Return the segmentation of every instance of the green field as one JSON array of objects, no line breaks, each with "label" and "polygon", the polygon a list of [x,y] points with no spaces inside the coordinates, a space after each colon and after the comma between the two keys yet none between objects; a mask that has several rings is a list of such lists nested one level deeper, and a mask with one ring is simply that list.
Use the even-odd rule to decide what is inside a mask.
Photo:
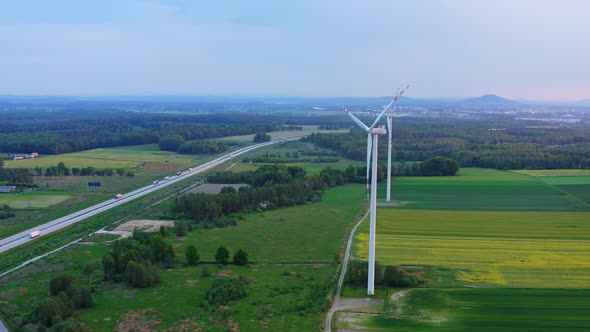
[{"label": "green field", "polygon": [[[346,129],[342,130],[319,130],[318,126],[310,125],[299,126],[304,130],[294,131],[282,131],[272,132],[266,133],[270,135],[272,140],[287,138],[306,136],[315,133],[346,133],[350,130]],[[244,135],[224,137],[223,140],[231,141],[244,142],[252,142],[254,134],[250,134],[248,135]]]},{"label": "green field", "polygon": [[557,188],[569,194],[590,206],[590,184],[586,185],[564,185],[554,186]]},{"label": "green field", "polygon": [[590,170],[572,169],[558,169],[556,170],[517,170],[511,171],[516,173],[528,175],[536,177],[540,177],[567,176],[590,176]]},{"label": "green field", "polygon": [[143,163],[161,163],[164,159],[173,164],[177,164],[184,167],[197,163],[209,158],[209,156],[203,156],[185,155],[164,151],[160,151],[156,144],[143,145],[111,148],[102,148],[67,154],[51,156],[43,156],[39,158],[15,161],[5,161],[6,167],[20,167],[27,168],[55,166],[61,161],[68,167],[86,167],[91,166],[97,168],[131,168],[139,166]]},{"label": "green field", "polygon": [[552,176],[550,177],[542,177],[541,180],[551,185],[581,185],[590,184],[590,176]]},{"label": "green field", "polygon": [[221,245],[226,245],[231,252],[241,248],[247,251],[251,260],[259,262],[298,261],[317,261],[332,262],[344,237],[343,231],[361,210],[363,191],[361,185],[347,185],[329,190],[320,203],[268,211],[260,214],[248,215],[247,220],[240,223],[237,227],[205,229],[194,231],[186,238],[188,242],[200,243],[198,247],[202,257],[213,257],[216,249]]},{"label": "green field", "polygon": [[[486,284],[499,286],[550,288],[590,288],[590,213],[532,212],[515,212],[435,211],[378,209],[376,259],[384,264],[433,266],[457,270],[457,278],[465,284]],[[368,250],[368,223],[364,223],[357,232],[355,247],[356,257],[366,258]]]},{"label": "green field", "polygon": [[45,208],[62,202],[72,197],[72,196],[63,195],[47,194],[41,194],[25,192],[24,193],[12,194],[0,194],[0,204],[6,204],[15,209],[36,208]]},{"label": "green field", "polygon": [[382,315],[362,315],[354,313],[343,313],[337,315],[337,324],[339,328],[365,329],[373,331],[398,331],[402,332],[443,331],[453,332],[490,331],[522,332],[527,331],[580,331],[587,331],[590,324],[590,290],[534,289],[479,289],[463,288],[461,289],[416,289],[412,290],[396,301],[391,301],[386,307],[386,313]]},{"label": "green field", "polygon": [[[276,156],[272,158],[281,159],[298,159],[302,160],[306,159],[309,161],[295,162],[286,164],[289,165],[304,167],[308,173],[317,173],[327,167],[342,169],[344,169],[350,165],[361,166],[361,162],[352,160],[342,156],[332,157],[339,160],[335,162],[315,162],[321,156],[315,156],[305,155],[306,152],[323,153],[334,153],[330,150],[316,148],[313,144],[304,142],[287,142],[289,143],[277,144],[259,149],[248,154],[248,158],[253,158],[262,157],[266,155],[271,155]],[[292,155],[295,153],[299,154],[299,158],[289,158],[288,155]],[[241,170],[246,168],[237,168]]]},{"label": "green field", "polygon": [[[460,170],[459,175],[447,177],[393,177],[392,182],[392,200],[401,203],[400,207],[414,209],[514,211],[590,211],[590,207],[574,199],[563,192],[533,177],[515,173],[488,169],[466,168]],[[381,200],[385,197],[385,186],[383,182],[379,186],[379,194]]]}]

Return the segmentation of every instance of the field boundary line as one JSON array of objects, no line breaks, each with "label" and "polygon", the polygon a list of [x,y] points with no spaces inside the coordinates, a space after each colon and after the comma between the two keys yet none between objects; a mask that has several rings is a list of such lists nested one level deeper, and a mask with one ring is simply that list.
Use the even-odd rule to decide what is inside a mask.
[{"label": "field boundary line", "polygon": [[325,325],[325,332],[332,332],[331,323],[333,315],[337,310],[338,305],[340,298],[340,294],[347,268],[348,260],[350,256],[350,250],[355,233],[357,229],[365,219],[369,216],[370,210],[367,210],[363,217],[357,222],[350,232],[346,247],[345,256],[343,260],[342,268],[338,282],[333,302],[331,307],[327,314]]},{"label": "field boundary line", "polygon": [[[562,194],[566,195],[570,200],[570,201],[574,201],[586,208],[590,208],[590,204],[589,204],[568,192],[565,191],[557,187],[557,185],[553,185],[546,182],[541,179],[541,177],[537,177],[532,175],[526,174],[522,174],[531,177],[542,184],[555,190]],[[566,212],[575,212],[573,211],[563,211]],[[519,174],[521,173],[516,173]]]}]

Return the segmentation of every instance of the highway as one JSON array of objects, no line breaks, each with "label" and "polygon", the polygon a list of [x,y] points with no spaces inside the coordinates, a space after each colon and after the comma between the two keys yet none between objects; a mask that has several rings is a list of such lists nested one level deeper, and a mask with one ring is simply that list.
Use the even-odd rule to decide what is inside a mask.
[{"label": "highway", "polygon": [[[202,164],[194,167],[191,171],[185,171],[178,175],[170,176],[167,181],[161,179],[159,184],[152,184],[124,194],[118,199],[114,198],[46,223],[24,231],[0,240],[0,253],[19,246],[31,241],[35,241],[39,238],[89,218],[116,207],[154,192],[217,166],[235,157],[249,152],[256,149],[275,144],[299,139],[301,137],[294,137],[286,139],[270,141],[249,146],[235,151]],[[35,231],[40,231],[40,236],[32,239],[28,236]]]}]

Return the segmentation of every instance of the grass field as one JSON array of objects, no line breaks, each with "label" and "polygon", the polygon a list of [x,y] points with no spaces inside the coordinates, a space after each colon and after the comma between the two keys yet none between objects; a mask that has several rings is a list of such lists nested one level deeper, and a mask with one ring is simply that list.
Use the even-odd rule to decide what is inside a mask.
[{"label": "grass field", "polygon": [[[226,327],[216,325],[218,318],[199,307],[206,292],[215,279],[241,275],[249,279],[250,284],[247,288],[247,297],[231,304],[232,320],[237,323],[240,331],[260,331],[266,329],[270,331],[315,331],[321,324],[321,315],[302,312],[297,307],[313,299],[311,292],[324,286],[334,271],[333,265],[318,266],[310,265],[258,265],[247,267],[204,265],[192,267],[179,266],[161,272],[162,283],[147,289],[129,288],[123,285],[116,285],[106,288],[100,285],[93,297],[97,306],[80,311],[80,317],[86,324],[90,331],[112,331],[117,327],[121,328],[126,323],[135,323],[135,331],[162,330],[173,327],[175,331],[198,331],[200,327],[208,331],[226,331]],[[48,281],[51,276],[58,275],[63,268],[73,272],[76,285],[88,285],[79,269],[91,261],[100,259],[109,249],[103,244],[95,244],[90,246],[78,246],[67,250],[35,267],[28,268],[27,274],[0,285],[0,306],[5,313],[10,313],[13,319],[20,319],[20,315],[30,311],[30,304],[48,295]],[[203,267],[208,269],[213,277],[205,278],[201,277]],[[99,268],[95,272],[95,278],[100,278],[101,272]],[[129,316],[137,316],[136,320]],[[228,321],[224,319],[218,322]]]},{"label": "grass field", "polygon": [[39,194],[27,192],[15,194],[0,194],[0,204],[7,204],[11,207],[15,209],[36,208],[45,208],[62,202],[72,197],[72,196],[63,195],[47,194]]},{"label": "grass field", "polygon": [[590,301],[586,301],[590,295],[590,290],[534,289],[479,289],[464,288],[460,289],[414,289],[400,299],[389,304],[386,314],[375,316],[346,313],[337,315],[337,327],[342,328],[365,329],[373,331],[397,331],[401,332],[446,331],[450,332],[493,331],[519,332],[528,331],[580,331],[587,331],[590,324]]},{"label": "grass field", "polygon": [[362,162],[351,160],[343,156],[334,157],[339,160],[335,162],[312,162],[320,157],[316,156],[305,155],[306,152],[310,152],[319,153],[317,152],[333,153],[333,151],[316,148],[313,144],[304,142],[289,142],[287,143],[274,145],[259,149],[248,154],[249,158],[261,157],[267,154],[273,155],[278,159],[286,158],[288,154],[292,155],[296,152],[299,156],[298,159],[306,159],[309,161],[303,162],[296,162],[286,164],[291,165],[304,167],[308,173],[317,173],[327,167],[342,169],[344,169],[350,165],[360,166]]},{"label": "grass field", "polygon": [[248,215],[237,227],[206,229],[195,230],[187,237],[186,242],[198,243],[198,249],[204,259],[212,259],[217,248],[221,245],[226,245],[231,252],[241,249],[248,251],[250,260],[260,262],[295,261],[319,261],[332,262],[344,236],[343,231],[361,210],[363,191],[361,185],[348,185],[335,188],[327,192],[322,201],[314,204],[268,211],[261,214]]},{"label": "grass field", "polygon": [[[296,137],[305,136],[309,135],[313,133],[346,133],[350,130],[346,129],[340,130],[319,130],[318,126],[310,125],[303,125],[303,130],[297,131],[285,131],[269,132],[269,134],[273,140],[279,139]],[[223,140],[231,141],[244,142],[252,142],[254,134],[244,135],[224,137]]]},{"label": "grass field", "polygon": [[572,169],[559,169],[555,170],[515,170],[511,172],[522,174],[538,177],[569,176],[590,176],[590,170]]},{"label": "grass field", "polygon": [[[80,317],[92,331],[112,330],[121,324],[137,318],[136,330],[161,330],[184,327],[186,331],[197,331],[199,327],[209,331],[227,331],[227,326],[218,322],[227,322],[228,318],[222,319],[199,307],[202,298],[214,279],[241,275],[248,278],[247,297],[231,304],[231,319],[241,331],[316,331],[322,324],[322,311],[308,309],[326,298],[321,293],[336,270],[334,258],[345,236],[345,229],[353,222],[361,207],[363,191],[361,185],[349,185],[329,190],[320,203],[246,215],[238,226],[220,229],[195,229],[187,237],[174,240],[177,255],[176,264],[172,269],[161,271],[163,283],[147,289],[136,289],[120,286],[108,287],[100,286],[94,296],[96,308],[80,311]],[[79,245],[61,252],[0,281],[0,307],[4,314],[15,321],[30,311],[31,304],[46,296],[49,278],[65,271],[73,273],[77,284],[86,284],[80,269],[89,262],[100,259],[109,249],[102,240],[90,245]],[[248,267],[206,265],[213,277],[207,278],[200,276],[203,266],[187,267],[183,265],[185,249],[188,244],[195,244],[203,260],[212,260],[218,245],[226,245],[233,254],[240,247],[248,252],[250,260],[258,262]],[[98,280],[102,272],[98,267],[94,274]]]},{"label": "grass field", "polygon": [[184,167],[200,162],[211,157],[204,155],[185,155],[164,151],[160,151],[156,144],[143,145],[111,148],[102,148],[67,154],[51,156],[43,156],[40,158],[15,161],[5,161],[6,167],[20,167],[27,168],[55,166],[61,161],[68,167],[86,167],[91,166],[97,168],[131,168],[136,167],[144,163],[161,163],[164,159],[168,160],[172,164],[176,164]]},{"label": "grass field", "polygon": [[551,185],[581,185],[590,184],[590,176],[552,176],[550,177],[541,177],[541,180]]},{"label": "grass field", "polygon": [[[433,266],[455,269],[459,280],[467,284],[487,284],[499,286],[553,288],[590,288],[590,213],[491,212],[402,210],[380,209],[378,213],[376,259],[384,264]],[[355,248],[356,256],[365,258],[368,251],[368,222],[360,227],[356,237]]]},{"label": "grass field", "polygon": [[588,205],[590,205],[590,184],[586,185],[564,185],[554,186],[557,188],[575,197]]},{"label": "grass field", "polygon": [[[590,207],[580,202],[551,186],[533,177],[516,173],[487,169],[465,168],[460,170],[459,175],[450,177],[397,177],[392,179],[392,200],[401,201],[401,207],[413,209],[455,210],[523,211],[590,211]],[[379,195],[382,200],[385,196],[385,186],[382,182],[379,186]]]}]

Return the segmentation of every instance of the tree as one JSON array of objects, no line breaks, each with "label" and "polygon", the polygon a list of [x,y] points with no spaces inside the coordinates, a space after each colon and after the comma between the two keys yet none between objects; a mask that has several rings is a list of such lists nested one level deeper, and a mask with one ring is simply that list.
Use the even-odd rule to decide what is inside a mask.
[{"label": "tree", "polygon": [[83,274],[85,275],[88,280],[89,283],[92,283],[92,276],[95,269],[95,263],[93,262],[86,265],[83,270]]},{"label": "tree", "polygon": [[225,265],[228,263],[229,259],[229,252],[227,248],[223,246],[220,246],[217,250],[215,256],[215,261],[220,265]]},{"label": "tree", "polygon": [[94,302],[91,294],[91,290],[87,287],[75,287],[70,289],[68,295],[74,303],[76,308],[80,309],[83,308],[90,308],[94,306]]},{"label": "tree", "polygon": [[159,230],[161,236],[163,237],[167,237],[168,235],[168,231],[166,227],[162,225]]},{"label": "tree", "polygon": [[271,140],[271,136],[263,132],[260,132],[256,133],[253,139],[254,144],[255,143],[258,143],[267,142]]},{"label": "tree", "polygon": [[185,143],[185,141],[184,137],[178,134],[171,134],[173,135],[168,135],[161,138],[160,138],[159,142],[159,146],[160,150],[165,151],[171,151],[175,152],[178,150],[181,145]]},{"label": "tree", "polygon": [[137,282],[136,280],[137,276],[136,272],[138,265],[133,261],[129,261],[125,269],[125,279],[128,284],[132,286],[135,286]]},{"label": "tree", "polygon": [[248,256],[247,252],[241,249],[239,249],[234,255],[233,259],[233,263],[240,266],[247,265],[248,263]]},{"label": "tree", "polygon": [[54,297],[49,297],[39,302],[35,310],[35,314],[39,322],[47,326],[51,326],[54,317],[63,315],[60,300]]},{"label": "tree", "polygon": [[191,265],[197,265],[199,261],[200,257],[196,248],[194,245],[190,245],[187,247],[186,254],[186,259],[188,264]]},{"label": "tree", "polygon": [[50,294],[54,296],[58,294],[63,291],[64,292],[68,290],[71,287],[72,283],[72,276],[68,274],[64,274],[53,278],[50,281]]},{"label": "tree", "polygon": [[135,280],[134,287],[143,288],[149,287],[151,284],[151,279],[149,273],[150,272],[146,266],[142,264],[138,264],[136,267],[135,272]]},{"label": "tree", "polygon": [[438,156],[432,158],[428,159],[420,164],[420,168],[422,175],[427,176],[452,176],[456,174],[459,169],[459,165],[454,159]]},{"label": "tree", "polygon": [[105,280],[110,281],[115,271],[116,266],[113,258],[110,254],[106,254],[103,258],[102,262]]},{"label": "tree", "polygon": [[175,221],[174,224],[174,231],[176,236],[181,237],[186,236],[187,234],[187,226],[185,222],[183,221]]}]

